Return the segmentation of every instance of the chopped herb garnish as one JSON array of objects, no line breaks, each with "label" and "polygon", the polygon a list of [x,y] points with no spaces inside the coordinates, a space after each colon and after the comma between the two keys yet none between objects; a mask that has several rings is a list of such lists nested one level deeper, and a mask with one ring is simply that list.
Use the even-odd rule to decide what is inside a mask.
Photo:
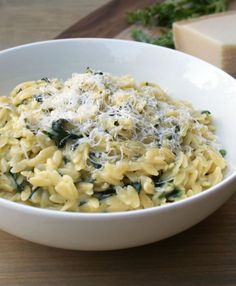
[{"label": "chopped herb garnish", "polygon": [[51,131],[44,131],[45,134],[49,136],[50,139],[54,140],[55,143],[58,148],[63,148],[66,144],[68,140],[75,140],[83,137],[81,136],[83,135],[79,135],[69,132],[71,131],[66,130],[69,123],[69,121],[65,119],[59,119],[57,120],[52,122],[52,126]]},{"label": "chopped herb garnish", "polygon": [[98,163],[95,163],[91,161],[95,169],[99,169],[102,168],[102,165]]},{"label": "chopped herb garnish", "polygon": [[9,174],[12,179],[13,187],[17,193],[20,193],[24,190],[25,186],[29,183],[25,180],[21,183],[20,184],[17,182],[18,178],[17,174],[9,172]]},{"label": "chopped herb garnish", "polygon": [[63,156],[63,160],[64,164],[66,164],[71,161],[65,156]]},{"label": "chopped herb garnish", "polygon": [[96,197],[99,201],[105,199],[114,195],[115,193],[116,195],[116,190],[112,187],[110,188],[106,189],[108,190],[98,192],[94,192],[94,197]]},{"label": "chopped herb garnish", "polygon": [[140,192],[142,187],[140,182],[132,182],[128,184],[131,185],[137,192],[138,194]]},{"label": "chopped herb garnish", "polygon": [[103,75],[103,72],[99,71],[98,72],[94,72],[95,75]]},{"label": "chopped herb garnish", "polygon": [[86,68],[86,73],[93,73],[93,70],[89,67]]},{"label": "chopped herb garnish", "polygon": [[205,114],[210,115],[211,113],[211,112],[207,110],[203,110],[201,113],[201,114]]},{"label": "chopped herb garnish", "polygon": [[180,127],[181,126],[177,125],[175,127],[175,133],[178,133],[180,131]]},{"label": "chopped herb garnish", "polygon": [[166,198],[167,202],[172,202],[181,195],[181,190],[175,188],[175,189],[170,192],[163,192],[159,197],[159,198],[163,199],[161,198]]},{"label": "chopped herb garnish", "polygon": [[103,72],[99,71],[96,71],[92,69],[89,67],[86,68],[86,73],[90,73],[94,75],[103,75]]},{"label": "chopped herb garnish", "polygon": [[30,200],[34,194],[38,191],[42,191],[42,188],[40,187],[36,187],[32,192],[29,198]]},{"label": "chopped herb garnish", "polygon": [[99,169],[103,166],[102,165],[98,163],[94,163],[92,160],[91,162],[93,165],[95,169]]},{"label": "chopped herb garnish", "polygon": [[71,151],[75,151],[78,146],[80,145],[79,141],[76,142],[70,146]]},{"label": "chopped herb garnish", "polygon": [[90,160],[95,169],[99,169],[103,166],[101,164],[96,161],[99,159],[99,156],[95,156],[97,155],[93,152],[90,152],[89,155]]},{"label": "chopped herb garnish", "polygon": [[15,93],[17,94],[21,92],[22,90],[22,88],[21,88]]},{"label": "chopped herb garnish", "polygon": [[41,79],[41,81],[45,81],[46,83],[50,83],[50,80],[46,77],[45,77]]},{"label": "chopped herb garnish", "polygon": [[228,152],[224,149],[220,149],[219,151],[223,158],[224,157],[225,157],[227,153]]},{"label": "chopped herb garnish", "polygon": [[23,104],[23,105],[27,103],[29,99],[25,99],[20,102],[21,103],[16,104],[16,107],[18,107]]},{"label": "chopped herb garnish", "polygon": [[39,95],[34,95],[33,97],[37,102],[42,103],[43,101],[43,97],[40,93]]},{"label": "chopped herb garnish", "polygon": [[161,180],[161,174],[157,176],[151,176],[151,178],[153,182],[155,187],[160,187],[166,183],[166,181]]},{"label": "chopped herb garnish", "polygon": [[169,200],[169,202],[173,201],[181,195],[181,191],[178,189],[174,189],[174,190],[166,194],[166,196],[165,196],[168,202]]},{"label": "chopped herb garnish", "polygon": [[81,200],[78,205],[78,207],[80,207],[87,203],[87,201],[85,200]]}]

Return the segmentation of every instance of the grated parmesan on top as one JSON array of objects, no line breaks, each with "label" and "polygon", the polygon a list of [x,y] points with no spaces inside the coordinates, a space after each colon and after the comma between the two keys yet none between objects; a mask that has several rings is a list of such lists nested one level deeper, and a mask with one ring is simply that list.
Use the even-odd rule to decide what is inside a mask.
[{"label": "grated parmesan on top", "polygon": [[[206,127],[197,120],[193,119],[194,111],[189,105],[179,101],[175,101],[166,95],[158,86],[148,83],[135,84],[133,79],[129,76],[114,77],[107,73],[97,72],[90,69],[85,73],[82,74],[74,73],[70,79],[61,84],[60,88],[56,87],[53,79],[43,85],[39,86],[38,94],[42,95],[42,102],[33,110],[21,112],[20,120],[26,122],[34,132],[50,131],[53,123],[60,119],[64,119],[71,123],[71,131],[81,137],[74,144],[83,142],[88,144],[92,147],[97,147],[102,141],[105,146],[101,156],[105,160],[109,157],[115,160],[123,158],[124,149],[121,143],[126,144],[126,148],[129,148],[127,142],[138,142],[143,148],[160,147],[164,146],[170,148],[175,154],[183,148],[181,144],[188,128],[191,125],[192,132]],[[113,142],[119,142],[121,149],[118,155],[111,151]],[[203,136],[197,139],[201,142],[212,144],[212,138],[207,138]]]}]

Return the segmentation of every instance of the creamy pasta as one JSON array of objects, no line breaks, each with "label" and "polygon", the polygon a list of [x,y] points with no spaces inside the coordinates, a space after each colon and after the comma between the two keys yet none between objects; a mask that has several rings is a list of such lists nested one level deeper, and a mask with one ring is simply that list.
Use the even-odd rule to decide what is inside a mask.
[{"label": "creamy pasta", "polygon": [[170,98],[158,85],[147,82],[135,83],[131,76],[115,76],[88,68],[84,74],[73,74],[71,78],[64,82],[54,79],[44,78],[40,80],[25,82],[16,86],[8,96],[0,96],[0,196],[13,201],[39,207],[65,211],[92,212],[103,212],[126,211],[153,207],[177,201],[199,193],[221,181],[226,163],[217,145],[210,112],[206,111],[199,112],[193,109],[190,104]]}]

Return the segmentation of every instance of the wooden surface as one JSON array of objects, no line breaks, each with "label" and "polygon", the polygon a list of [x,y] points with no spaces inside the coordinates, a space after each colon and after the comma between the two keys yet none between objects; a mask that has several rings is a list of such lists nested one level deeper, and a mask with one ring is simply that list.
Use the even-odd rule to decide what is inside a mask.
[{"label": "wooden surface", "polygon": [[76,23],[72,26],[57,36],[57,38],[63,38],[86,37],[106,37],[110,38],[114,37],[128,27],[126,19],[126,13],[131,10],[144,7],[144,6],[158,2],[155,0],[112,0],[102,7]]},{"label": "wooden surface", "polygon": [[[176,236],[154,244],[126,250],[105,252],[85,252],[61,250],[37,245],[17,238],[0,231],[0,286],[19,285],[25,286],[50,285],[64,285],[103,286],[107,285],[122,286],[130,285],[141,286],[145,285],[176,286],[215,286],[219,285],[226,286],[236,286],[236,195],[234,195],[225,205],[208,218],[196,226]],[[85,36],[119,37],[119,34],[127,36],[126,24],[123,13],[135,6],[143,5],[154,1],[141,1],[121,0],[115,1],[96,11],[75,24],[70,28],[60,34],[57,38]]]},{"label": "wooden surface", "polygon": [[0,0],[0,50],[14,46],[31,42],[51,39],[70,26],[74,23],[108,2],[110,0]]},{"label": "wooden surface", "polygon": [[37,245],[14,237],[5,233],[0,234],[1,253],[0,258],[0,285],[40,286],[44,285],[57,286],[66,285],[71,286],[75,285],[90,286],[128,286],[132,285],[139,286],[215,286],[236,286],[236,280],[236,196],[233,196],[224,206],[208,218],[196,226],[183,233],[160,242],[145,246],[126,250],[103,252],[85,252],[61,250]]}]

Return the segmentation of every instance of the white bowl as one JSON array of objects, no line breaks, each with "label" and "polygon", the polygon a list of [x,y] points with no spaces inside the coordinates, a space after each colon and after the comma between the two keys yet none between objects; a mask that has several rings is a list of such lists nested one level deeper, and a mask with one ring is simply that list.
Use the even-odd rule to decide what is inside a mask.
[{"label": "white bowl", "polygon": [[31,241],[51,246],[70,249],[89,250],[106,250],[132,247],[157,241],[181,232],[199,222],[221,206],[232,194],[236,188],[236,174],[234,166],[236,165],[236,129],[234,125],[236,121],[236,81],[225,73],[211,65],[198,59],[176,51],[151,45],[128,41],[105,39],[70,39],[42,42],[21,46],[0,52],[0,94],[7,93],[18,83],[27,80],[49,77],[68,78],[73,72],[84,71],[87,66],[116,74],[132,74],[137,81],[144,80],[156,82],[173,97],[190,101],[196,109],[209,110],[214,114],[218,137],[227,151],[227,160],[230,166],[224,180],[216,186],[193,197],[171,204],[144,210],[116,213],[66,213],[26,206],[0,198],[0,226],[2,230]]}]

